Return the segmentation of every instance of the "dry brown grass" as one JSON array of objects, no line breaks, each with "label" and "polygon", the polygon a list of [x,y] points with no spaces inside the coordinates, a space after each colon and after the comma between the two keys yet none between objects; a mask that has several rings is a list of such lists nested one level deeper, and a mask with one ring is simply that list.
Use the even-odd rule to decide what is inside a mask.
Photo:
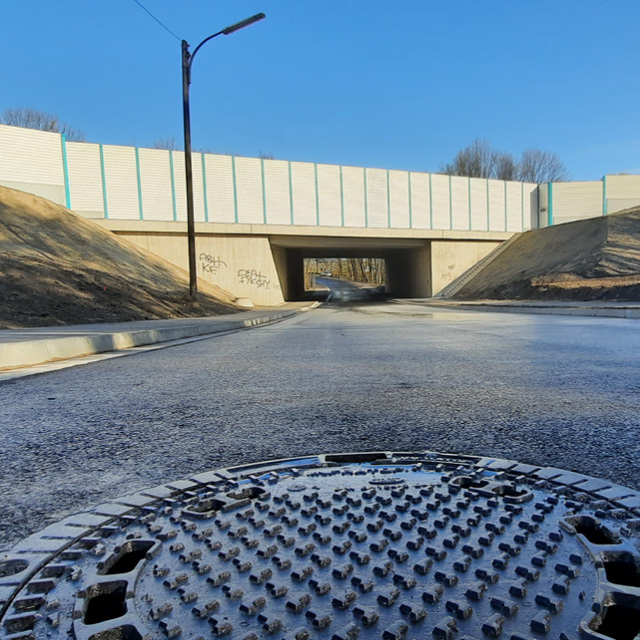
[{"label": "dry brown grass", "polygon": [[578,300],[603,300],[640,301],[640,206],[604,217],[585,220],[527,232],[518,237],[506,250],[484,268],[455,295],[455,299]]},{"label": "dry brown grass", "polygon": [[8,328],[121,321],[211,315],[237,311],[231,294],[206,282],[199,283],[200,293],[198,304],[188,299],[188,273],[64,208],[42,198],[0,186],[0,327]]}]

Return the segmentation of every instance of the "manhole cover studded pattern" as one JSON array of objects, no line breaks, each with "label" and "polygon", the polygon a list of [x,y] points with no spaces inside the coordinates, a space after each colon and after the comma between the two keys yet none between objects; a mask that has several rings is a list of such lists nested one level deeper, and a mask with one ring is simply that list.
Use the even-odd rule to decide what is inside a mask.
[{"label": "manhole cover studded pattern", "polygon": [[3,637],[18,639],[138,640],[156,638],[211,638],[295,640],[415,639],[555,638],[636,638],[640,632],[640,573],[639,568],[640,493],[604,481],[556,469],[535,467],[510,461],[433,453],[338,454],[269,462],[209,472],[113,501],[53,525],[17,545],[0,563],[0,595]]}]

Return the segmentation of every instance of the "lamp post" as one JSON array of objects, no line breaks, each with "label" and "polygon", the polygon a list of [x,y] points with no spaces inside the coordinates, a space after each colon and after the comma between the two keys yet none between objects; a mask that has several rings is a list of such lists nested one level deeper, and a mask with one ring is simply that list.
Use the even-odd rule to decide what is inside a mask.
[{"label": "lamp post", "polygon": [[243,28],[251,25],[265,18],[265,13],[260,13],[230,26],[206,38],[194,49],[193,54],[189,54],[189,43],[182,39],[182,74],[183,96],[183,119],[186,186],[187,211],[188,260],[189,264],[189,288],[191,300],[195,300],[197,296],[197,269],[195,245],[195,227],[194,212],[191,138],[190,119],[189,90],[191,82],[191,68],[196,54],[203,45],[210,40],[220,35],[229,35]]}]

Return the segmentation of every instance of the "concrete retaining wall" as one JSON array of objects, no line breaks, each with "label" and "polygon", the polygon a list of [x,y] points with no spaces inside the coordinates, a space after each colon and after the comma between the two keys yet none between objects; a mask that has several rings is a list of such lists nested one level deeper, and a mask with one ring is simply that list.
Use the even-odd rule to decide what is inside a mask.
[{"label": "concrete retaining wall", "polygon": [[[202,235],[196,236],[196,249],[198,277],[213,283],[241,298],[250,298],[254,304],[269,306],[281,304],[284,300],[278,273],[268,238],[263,236],[238,236]],[[184,269],[188,271],[187,240],[185,235],[163,234],[136,234],[118,233],[118,235]]]},{"label": "concrete retaining wall", "polygon": [[476,242],[454,241],[432,241],[431,246],[432,280],[432,288],[433,296],[491,252],[501,242]]}]

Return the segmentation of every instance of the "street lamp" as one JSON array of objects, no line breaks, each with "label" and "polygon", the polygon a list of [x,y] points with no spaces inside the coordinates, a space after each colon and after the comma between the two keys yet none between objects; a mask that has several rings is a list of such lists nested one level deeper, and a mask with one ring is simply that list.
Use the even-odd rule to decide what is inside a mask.
[{"label": "street lamp", "polygon": [[183,116],[186,183],[187,213],[188,256],[189,262],[189,287],[191,300],[195,300],[197,296],[197,271],[195,245],[195,231],[191,143],[189,93],[189,89],[191,82],[191,68],[196,54],[203,45],[210,40],[220,35],[229,35],[243,28],[251,25],[265,18],[265,13],[259,13],[251,17],[227,27],[203,40],[195,49],[193,54],[189,54],[189,43],[182,39],[182,70],[183,92]]}]

